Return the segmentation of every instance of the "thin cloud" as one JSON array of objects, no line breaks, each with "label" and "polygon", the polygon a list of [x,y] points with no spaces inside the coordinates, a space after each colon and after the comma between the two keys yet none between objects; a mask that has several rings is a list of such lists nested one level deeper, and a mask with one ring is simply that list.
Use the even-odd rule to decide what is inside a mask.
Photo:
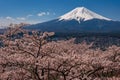
[{"label": "thin cloud", "polygon": [[17,17],[17,20],[23,21],[27,19],[23,17]]},{"label": "thin cloud", "polygon": [[6,19],[9,20],[13,20],[15,19],[9,16],[7,16]]},{"label": "thin cloud", "polygon": [[43,12],[36,14],[41,17],[41,16],[50,15],[50,13],[48,12]]},{"label": "thin cloud", "polygon": [[45,14],[50,15],[50,13],[48,12]]},{"label": "thin cloud", "polygon": [[28,18],[34,16],[30,14],[26,16]]},{"label": "thin cloud", "polygon": [[8,27],[10,23],[17,23],[17,21],[12,17],[8,16],[6,17],[0,17],[0,28],[4,28]]},{"label": "thin cloud", "polygon": [[56,13],[53,13],[53,15],[56,15]]}]

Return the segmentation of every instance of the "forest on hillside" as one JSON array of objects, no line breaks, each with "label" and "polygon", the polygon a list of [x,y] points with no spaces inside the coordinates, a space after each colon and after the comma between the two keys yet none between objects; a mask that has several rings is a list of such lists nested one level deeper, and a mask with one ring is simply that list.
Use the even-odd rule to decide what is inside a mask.
[{"label": "forest on hillside", "polygon": [[[94,44],[94,42],[89,43],[89,44],[84,40],[80,42],[78,38],[78,43],[75,43],[76,39],[74,38],[66,40],[61,40],[53,41],[49,38],[55,34],[52,32],[42,32],[32,31],[30,35],[28,31],[18,27],[16,28],[11,28],[5,32],[6,33],[0,35],[0,80],[120,80],[120,46],[114,45],[107,46],[105,50],[100,49],[99,47],[95,48],[91,48]],[[105,44],[103,41],[103,45]]]}]

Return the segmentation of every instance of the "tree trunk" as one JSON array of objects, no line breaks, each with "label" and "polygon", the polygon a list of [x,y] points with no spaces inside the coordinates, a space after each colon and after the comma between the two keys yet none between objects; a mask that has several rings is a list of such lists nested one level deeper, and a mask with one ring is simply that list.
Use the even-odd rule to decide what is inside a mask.
[{"label": "tree trunk", "polygon": [[64,80],[66,80],[66,75],[63,73],[62,73]]},{"label": "tree trunk", "polygon": [[38,66],[36,66],[34,70],[34,76],[35,80],[41,80],[38,72]]},{"label": "tree trunk", "polygon": [[50,68],[49,70],[50,63],[48,61],[48,77],[47,75],[48,79],[49,80],[50,80]]},{"label": "tree trunk", "polygon": [[41,76],[42,76],[42,80],[44,80],[44,69],[42,69]]}]

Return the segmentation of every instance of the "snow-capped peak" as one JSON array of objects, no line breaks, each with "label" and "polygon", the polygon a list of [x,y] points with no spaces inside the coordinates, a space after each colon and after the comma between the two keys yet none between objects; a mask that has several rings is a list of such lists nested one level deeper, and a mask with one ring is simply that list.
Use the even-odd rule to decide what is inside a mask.
[{"label": "snow-capped peak", "polygon": [[111,19],[104,17],[91,11],[84,7],[78,7],[73,10],[60,17],[59,20],[74,20],[72,19],[79,21],[77,22],[84,21],[92,19],[100,19],[107,20],[111,20]]}]

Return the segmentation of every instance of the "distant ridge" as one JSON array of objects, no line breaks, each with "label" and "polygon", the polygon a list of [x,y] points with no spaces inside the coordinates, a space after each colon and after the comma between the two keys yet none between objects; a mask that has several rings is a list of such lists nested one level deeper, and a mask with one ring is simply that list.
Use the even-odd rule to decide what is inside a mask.
[{"label": "distant ridge", "polygon": [[59,33],[71,33],[69,34],[74,33],[110,33],[115,32],[113,33],[119,32],[120,34],[120,23],[119,21],[115,21],[108,18],[102,16],[84,7],[78,7],[69,12],[53,20],[37,24],[25,27],[27,28],[25,29],[29,29],[33,30],[33,29],[41,31],[47,31]]}]

